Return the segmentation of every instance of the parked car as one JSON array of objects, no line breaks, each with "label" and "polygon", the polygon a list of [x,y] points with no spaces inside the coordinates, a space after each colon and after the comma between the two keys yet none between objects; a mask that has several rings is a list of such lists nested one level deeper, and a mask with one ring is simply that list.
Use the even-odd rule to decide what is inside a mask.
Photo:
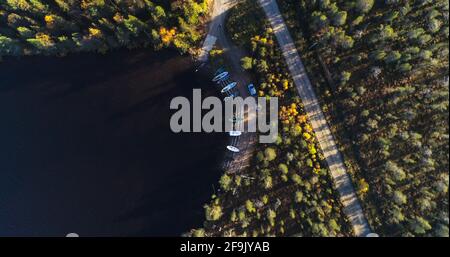
[{"label": "parked car", "polygon": [[249,92],[251,96],[256,96],[257,94],[256,90],[253,84],[250,84],[246,87],[248,87]]}]

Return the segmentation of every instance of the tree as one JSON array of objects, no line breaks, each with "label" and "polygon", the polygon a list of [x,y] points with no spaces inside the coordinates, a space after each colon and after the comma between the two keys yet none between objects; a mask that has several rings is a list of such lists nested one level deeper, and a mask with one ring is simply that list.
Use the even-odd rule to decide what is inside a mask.
[{"label": "tree", "polygon": [[325,237],[329,236],[329,235],[328,231],[323,223],[313,223],[312,227],[311,227],[313,235],[315,235]]},{"label": "tree", "polygon": [[270,176],[266,176],[263,180],[264,184],[264,188],[267,189],[268,189],[272,188],[273,184],[272,181],[272,177]]},{"label": "tree", "polygon": [[358,180],[357,186],[358,188],[358,192],[362,195],[366,194],[367,193],[369,189],[369,185],[365,180],[363,177],[362,179]]},{"label": "tree", "polygon": [[253,65],[253,59],[250,57],[246,57],[248,56],[241,58],[241,65],[243,69],[248,70],[252,69]]},{"label": "tree", "polygon": [[344,31],[340,31],[336,33],[335,33],[333,37],[335,44],[344,49],[349,49],[353,47],[354,43],[353,37],[346,35]]},{"label": "tree", "polygon": [[288,166],[286,164],[282,163],[278,165],[278,169],[279,169],[281,173],[287,175],[288,173]]},{"label": "tree", "polygon": [[419,55],[419,57],[423,60],[430,60],[432,58],[433,52],[429,50],[422,50]]},{"label": "tree", "polygon": [[246,200],[245,205],[246,208],[249,213],[254,213],[256,212],[256,208],[254,206],[253,202],[250,200]]},{"label": "tree", "polygon": [[392,206],[392,207],[389,211],[389,223],[398,224],[399,224],[406,219],[405,218],[400,207],[396,206]]},{"label": "tree", "polygon": [[220,206],[216,204],[211,205],[213,206],[206,205],[205,207],[206,219],[209,221],[215,221],[220,219],[223,213],[222,214],[222,210],[221,206]]},{"label": "tree", "polygon": [[145,23],[140,20],[135,16],[131,15],[127,15],[129,16],[123,20],[125,26],[135,37],[139,36],[139,35],[146,27]]},{"label": "tree", "polygon": [[357,17],[352,21],[351,25],[353,26],[357,26],[361,24],[364,20],[364,16],[362,15],[361,15]]},{"label": "tree", "polygon": [[268,209],[267,214],[267,219],[268,219],[271,226],[274,227],[275,225],[275,219],[277,216],[275,211],[271,209]]},{"label": "tree", "polygon": [[263,73],[268,71],[269,69],[269,67],[266,61],[264,60],[259,60],[257,66],[257,70],[259,73]]},{"label": "tree", "polygon": [[265,160],[265,156],[263,152],[262,151],[258,151],[256,155],[256,160],[259,162],[263,162]]},{"label": "tree", "polygon": [[270,162],[271,161],[275,160],[277,156],[275,149],[270,147],[267,147],[264,151],[265,160]]},{"label": "tree", "polygon": [[32,7],[30,3],[28,1],[24,0],[6,0],[6,3],[14,10],[19,10],[30,11]]},{"label": "tree", "polygon": [[387,56],[385,60],[387,64],[398,62],[396,61],[400,60],[401,56],[402,56],[399,51],[393,51],[391,52],[390,52]]},{"label": "tree", "polygon": [[386,52],[382,50],[377,50],[373,51],[370,55],[370,58],[374,60],[379,61],[384,59],[386,55]]},{"label": "tree", "polygon": [[431,41],[432,40],[432,36],[428,34],[424,34],[420,36],[419,36],[418,40],[417,40],[420,45],[425,45]]},{"label": "tree", "polygon": [[428,221],[421,217],[418,217],[418,216],[410,220],[410,226],[414,233],[418,235],[422,235],[426,233],[426,231],[430,230],[432,228]]},{"label": "tree", "polygon": [[181,51],[182,53],[186,53],[190,50],[191,46],[191,43],[188,35],[184,33],[180,33],[176,35],[174,40],[173,42],[175,47]]},{"label": "tree", "polygon": [[296,213],[294,209],[292,207],[289,211],[289,215],[291,219],[295,219],[296,217]]},{"label": "tree", "polygon": [[262,201],[264,205],[268,204],[269,200],[269,197],[267,195],[263,195],[261,199],[261,201]]},{"label": "tree", "polygon": [[102,34],[101,30],[96,28],[91,27],[87,30],[89,31],[89,36],[91,37],[100,38]]},{"label": "tree", "polygon": [[399,11],[394,11],[390,12],[386,15],[384,20],[389,23],[391,23],[396,19],[399,17],[400,13]]},{"label": "tree", "polygon": [[379,36],[380,36],[382,40],[386,40],[393,39],[396,37],[397,37],[397,33],[394,30],[390,25],[381,25],[380,28],[380,32]]},{"label": "tree", "polygon": [[325,10],[329,8],[331,3],[330,4],[330,0],[321,0],[319,1],[320,7],[321,9]]},{"label": "tree", "polygon": [[[15,29],[20,27],[15,34],[8,27],[2,28],[2,33],[16,45],[15,49],[19,49],[23,43],[24,51],[16,51],[22,54],[64,54],[68,52],[91,51],[101,51],[122,46],[130,48],[151,44],[155,50],[165,47],[174,47],[183,52],[188,52],[201,36],[198,28],[200,17],[208,9],[207,2],[203,0],[175,1],[167,6],[173,7],[169,16],[164,9],[165,4],[158,5],[149,0],[121,1],[91,0],[68,1],[60,0],[49,1],[37,0],[4,0],[1,4],[0,13],[1,19],[6,22],[9,27]],[[160,36],[158,32],[160,28],[167,28],[167,34]],[[70,21],[64,19],[70,16]],[[177,31],[176,36],[172,31]]]},{"label": "tree", "polygon": [[412,43],[422,35],[426,32],[425,31],[423,28],[416,28],[418,29],[413,29],[409,31],[408,31],[407,35],[409,39]]},{"label": "tree", "polygon": [[182,17],[187,20],[189,24],[197,24],[199,20],[199,16],[205,11],[205,5],[202,5],[192,0],[188,0],[184,1],[178,1],[181,3],[178,3],[173,6],[173,10],[176,11],[181,12]]},{"label": "tree", "polygon": [[303,193],[300,191],[296,191],[295,196],[295,202],[297,203],[301,203],[303,199]]},{"label": "tree", "polygon": [[222,189],[226,192],[230,190],[230,187],[232,180],[227,174],[225,174],[221,176],[219,183]]},{"label": "tree", "polygon": [[20,46],[12,39],[8,37],[4,36],[0,34],[0,56],[3,55],[16,55],[20,54],[21,50]]},{"label": "tree", "polygon": [[368,13],[372,8],[374,4],[374,0],[357,0],[356,3],[356,8],[359,12],[364,13]]},{"label": "tree", "polygon": [[341,227],[338,224],[335,219],[330,219],[328,223],[328,225],[332,231],[340,232],[341,231]]},{"label": "tree", "polygon": [[155,22],[157,24],[163,24],[166,20],[166,15],[165,11],[163,7],[158,5],[154,9],[151,13],[151,15],[154,23]]},{"label": "tree", "polygon": [[388,173],[392,175],[395,180],[399,182],[403,181],[406,177],[406,173],[395,163],[392,161],[387,161],[385,165],[385,168]]},{"label": "tree", "polygon": [[235,210],[233,210],[230,216],[230,221],[232,222],[236,222],[237,220],[237,215]]},{"label": "tree", "polygon": [[200,229],[196,229],[192,232],[192,236],[195,237],[204,237],[205,235],[205,230],[201,228]]},{"label": "tree", "polygon": [[316,29],[317,30],[321,29],[327,26],[328,24],[328,19],[326,15],[319,11],[316,11],[312,13],[312,17],[313,21],[312,23],[313,25]]},{"label": "tree", "polygon": [[407,201],[407,197],[400,191],[395,191],[393,195],[393,200],[396,204],[401,205],[405,204]]},{"label": "tree", "polygon": [[17,30],[20,35],[24,38],[30,38],[34,36],[36,34],[33,31],[26,27],[19,26],[21,27],[17,27]]},{"label": "tree", "polygon": [[294,173],[295,174],[292,174],[291,178],[294,183],[298,185],[300,185],[302,183],[302,179],[301,178],[298,174]]},{"label": "tree", "polygon": [[344,71],[341,74],[341,79],[340,77],[341,85],[345,85],[350,79],[352,74],[350,73],[352,72]]},{"label": "tree", "polygon": [[340,11],[336,13],[335,14],[333,18],[333,24],[336,26],[340,26],[345,25],[347,17],[347,12],[345,11]]},{"label": "tree", "polygon": [[449,228],[447,224],[447,226],[442,224],[439,224],[435,230],[435,235],[438,237],[449,237]]},{"label": "tree", "polygon": [[54,47],[54,43],[50,36],[47,34],[39,32],[39,33],[36,34],[34,38],[27,39],[27,43],[28,42],[38,49],[41,50],[48,51],[53,49]]},{"label": "tree", "polygon": [[397,69],[401,72],[403,73],[408,72],[412,70],[412,65],[408,63],[401,63],[403,64],[399,65]]},{"label": "tree", "polygon": [[60,9],[64,11],[64,12],[68,12],[72,6],[73,5],[73,1],[61,0],[54,0]]},{"label": "tree", "polygon": [[442,23],[442,22],[436,19],[431,19],[428,23],[427,27],[429,32],[431,33],[435,33],[439,31],[441,27]]},{"label": "tree", "polygon": [[341,43],[340,44],[343,49],[349,49],[353,47],[354,45],[354,39],[350,36],[346,36],[348,35],[344,36],[341,40]]},{"label": "tree", "polygon": [[246,214],[245,211],[241,209],[238,213],[238,217],[239,221],[243,222],[243,220],[244,222],[246,218]]}]

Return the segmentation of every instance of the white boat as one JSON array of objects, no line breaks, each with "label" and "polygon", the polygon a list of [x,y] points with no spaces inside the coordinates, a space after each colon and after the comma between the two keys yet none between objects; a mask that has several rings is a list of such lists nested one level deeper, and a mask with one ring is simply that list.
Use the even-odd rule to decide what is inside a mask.
[{"label": "white boat", "polygon": [[240,131],[229,131],[229,135],[232,136],[239,136],[243,133]]},{"label": "white boat", "polygon": [[229,146],[231,145],[227,146],[227,149],[232,152],[237,153],[240,151],[239,149],[233,146]]},{"label": "white boat", "polygon": [[233,82],[224,87],[221,91],[221,93],[224,93],[234,88],[237,84],[236,82]]},{"label": "white boat", "polygon": [[212,81],[215,82],[221,81],[221,80],[225,79],[228,75],[229,73],[225,71],[226,72],[223,72],[218,75],[214,77]]}]

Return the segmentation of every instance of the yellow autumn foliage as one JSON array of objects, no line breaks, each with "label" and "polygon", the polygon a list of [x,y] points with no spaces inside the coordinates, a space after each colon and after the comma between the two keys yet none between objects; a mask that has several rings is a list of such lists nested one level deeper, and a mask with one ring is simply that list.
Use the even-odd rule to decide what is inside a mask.
[{"label": "yellow autumn foliage", "polygon": [[309,152],[311,155],[315,155],[317,152],[316,148],[315,148],[314,144],[309,144],[308,146]]},{"label": "yellow autumn foliage", "polygon": [[51,15],[45,15],[44,19],[47,24],[49,25],[53,24],[54,20],[54,17]]},{"label": "yellow autumn foliage", "polygon": [[101,31],[99,29],[90,27],[89,30],[89,35],[92,37],[97,37],[101,35]]},{"label": "yellow autumn foliage", "polygon": [[311,128],[310,124],[305,124],[304,129],[306,131],[309,133],[312,133],[313,131],[312,126]]},{"label": "yellow autumn foliage", "polygon": [[299,124],[295,124],[297,125],[294,125],[294,132],[298,134],[300,134],[302,131],[302,129],[300,125]]},{"label": "yellow autumn foliage", "polygon": [[[297,105],[294,103],[290,104],[292,105],[286,106],[282,106],[280,111],[279,114],[280,118],[282,122],[288,120],[290,120],[290,122],[295,123],[296,118],[299,113],[297,109]],[[277,91],[275,94],[280,94],[282,93]],[[288,124],[289,122],[285,123],[283,124]]]},{"label": "yellow autumn foliage", "polygon": [[314,168],[313,171],[315,174],[319,174],[321,170],[320,168]]},{"label": "yellow autumn foliage", "polygon": [[303,137],[306,141],[307,140],[311,139],[312,136],[310,136],[312,135],[306,132],[303,133]]},{"label": "yellow autumn foliage", "polygon": [[122,22],[124,18],[123,17],[120,13],[117,12],[113,17],[113,20],[118,23]]},{"label": "yellow autumn foliage", "polygon": [[363,194],[367,193],[369,189],[369,184],[364,180],[366,179],[360,179],[358,182],[359,193]]},{"label": "yellow autumn foliage", "polygon": [[289,87],[289,82],[286,78],[285,81],[284,79],[282,85],[284,90],[287,90]]}]

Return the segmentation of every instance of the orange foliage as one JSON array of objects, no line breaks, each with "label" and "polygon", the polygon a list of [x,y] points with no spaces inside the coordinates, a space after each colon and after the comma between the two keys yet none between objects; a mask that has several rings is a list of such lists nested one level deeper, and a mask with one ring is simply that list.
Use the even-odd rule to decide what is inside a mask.
[{"label": "orange foliage", "polygon": [[175,28],[167,29],[163,27],[161,27],[159,31],[159,34],[163,43],[167,45],[171,43],[173,40],[176,33],[176,32]]}]

